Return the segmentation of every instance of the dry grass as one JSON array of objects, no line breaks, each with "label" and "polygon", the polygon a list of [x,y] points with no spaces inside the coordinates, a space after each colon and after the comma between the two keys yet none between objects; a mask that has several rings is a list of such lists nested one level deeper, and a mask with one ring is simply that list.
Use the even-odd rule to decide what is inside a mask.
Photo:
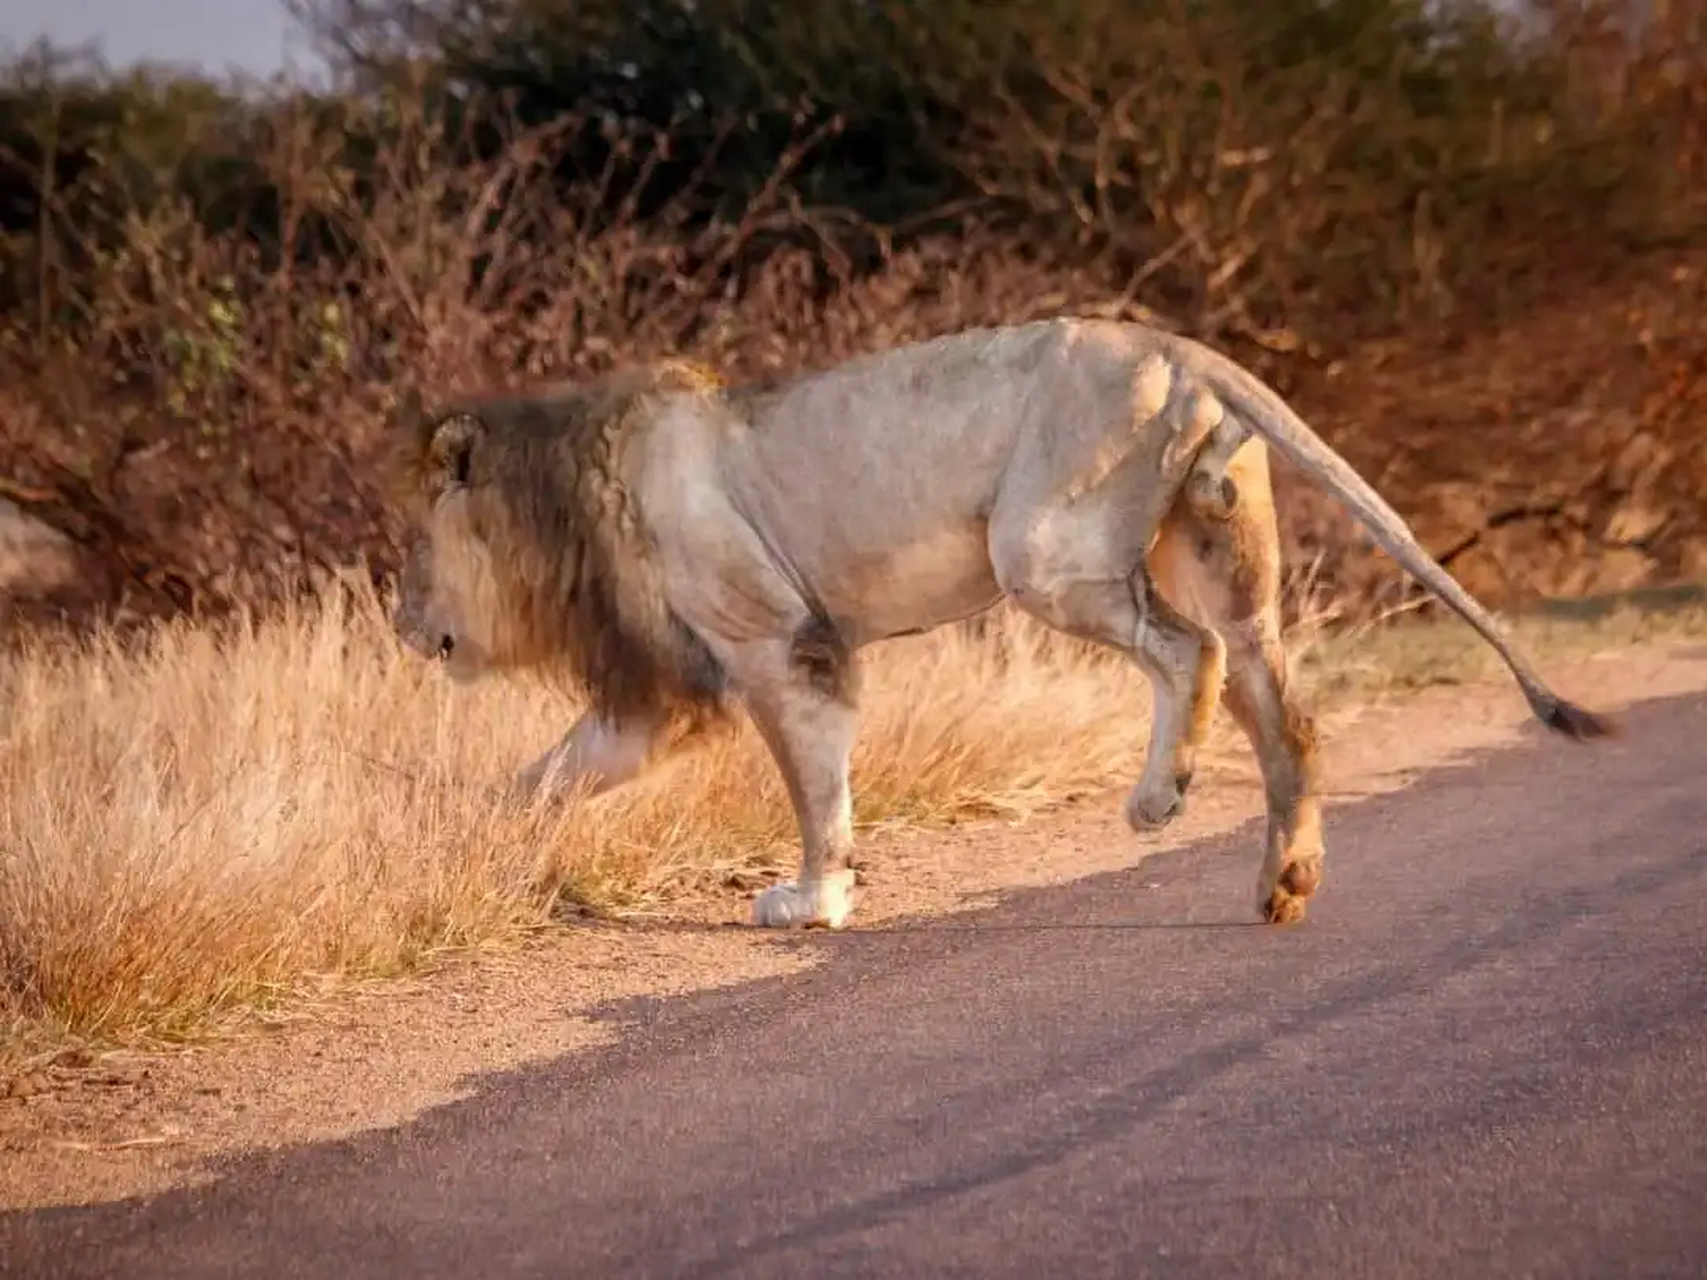
[{"label": "dry grass", "polygon": [[[193,1036],[217,1017],[329,982],[403,971],[440,949],[512,940],[572,906],[628,910],[724,882],[736,871],[793,863],[795,834],[780,779],[750,729],[711,741],[624,792],[552,810],[517,811],[499,803],[493,786],[554,740],[575,710],[554,690],[499,682],[458,690],[391,642],[382,604],[367,588],[349,588],[259,622],[163,625],[142,643],[27,648],[0,666],[0,1054],[63,1035],[120,1041]],[[874,649],[855,771],[858,822],[941,822],[976,814],[1027,814],[1135,777],[1149,720],[1146,683],[1122,661],[1003,616],[985,639],[954,628]],[[1315,703],[1495,674],[1492,659],[1462,625],[1412,621],[1333,637],[1312,618],[1293,631],[1300,675]],[[1539,656],[1707,627],[1700,607],[1668,618],[1627,611],[1590,622],[1520,624],[1522,642]],[[1244,750],[1222,718],[1210,750]]]},{"label": "dry grass", "polygon": [[[549,811],[517,812],[498,803],[493,786],[560,735],[575,709],[558,691],[499,683],[458,690],[392,644],[378,600],[357,590],[267,621],[217,629],[182,623],[161,627],[143,647],[100,641],[74,650],[31,648],[0,669],[0,825],[7,847],[0,871],[0,1024],[115,1038],[187,1035],[220,1009],[248,1004],[318,979],[395,971],[437,948],[501,939],[546,921],[566,903],[630,907],[757,863],[793,859],[793,822],[774,768],[748,729],[698,748],[631,791]],[[1131,774],[1142,745],[1148,699],[1143,680],[1111,659],[1021,626],[992,641],[947,631],[876,650],[855,770],[860,822],[1030,810]]]},{"label": "dry grass", "polygon": [[[1318,703],[1399,696],[1425,688],[1510,681],[1504,667],[1491,648],[1455,617],[1430,616],[1379,621],[1355,628],[1330,630],[1310,626],[1308,644],[1299,654],[1298,670],[1311,699]],[[1512,639],[1546,671],[1549,664],[1585,657],[1592,653],[1707,636],[1707,584],[1682,584],[1667,599],[1664,590],[1654,592],[1655,600],[1646,601],[1640,592],[1601,601],[1577,601],[1506,617],[1505,626]],[[1594,689],[1559,690],[1593,705]]]}]

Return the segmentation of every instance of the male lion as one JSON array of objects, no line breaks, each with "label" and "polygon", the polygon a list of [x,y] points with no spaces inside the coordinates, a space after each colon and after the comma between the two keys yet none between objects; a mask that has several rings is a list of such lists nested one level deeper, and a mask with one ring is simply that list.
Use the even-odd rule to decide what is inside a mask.
[{"label": "male lion", "polygon": [[752,912],[758,926],[843,925],[851,902],[849,756],[856,723],[858,651],[866,644],[974,615],[1005,597],[1054,628],[1125,652],[1152,682],[1154,709],[1145,767],[1124,808],[1134,829],[1160,827],[1179,812],[1220,693],[1252,744],[1265,782],[1268,828],[1257,903],[1268,922],[1298,921],[1320,881],[1323,852],[1311,721],[1289,692],[1279,619],[1280,553],[1265,446],[1273,445],[1351,509],[1380,545],[1476,629],[1505,661],[1538,718],[1576,740],[1611,732],[1606,721],[1557,697],[1504,639],[1492,618],[1423,550],[1400,517],[1267,386],[1228,358],[1196,342],[1132,324],[1061,319],[947,335],[764,387],[731,388],[686,362],[664,362],[528,397],[470,400],[412,417],[413,525],[394,624],[403,641],[462,680],[484,671],[560,662],[585,690],[589,709],[517,782],[527,794],[614,787],[740,701],[768,745],[789,789],[803,844],[798,879],[758,894]]}]

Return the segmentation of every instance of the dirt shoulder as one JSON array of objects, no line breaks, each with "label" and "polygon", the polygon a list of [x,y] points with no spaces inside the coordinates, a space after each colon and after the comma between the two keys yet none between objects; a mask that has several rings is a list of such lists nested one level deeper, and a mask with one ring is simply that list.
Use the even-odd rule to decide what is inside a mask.
[{"label": "dirt shoulder", "polygon": [[[603,1046],[617,1034],[604,1014],[612,1006],[799,972],[822,958],[810,935],[763,935],[738,927],[746,906],[743,890],[712,887],[654,917],[557,929],[517,948],[446,960],[430,972],[292,1006],[288,1016],[258,1017],[234,1036],[169,1052],[62,1053],[0,1083],[0,1209],[100,1202],[214,1177],[217,1157],[329,1139],[396,1124],[465,1094],[471,1076]],[[855,928],[931,920],[1018,888],[1056,884],[1140,862],[1150,854],[1232,829],[1261,813],[1261,787],[1241,743],[1223,726],[1216,732],[1187,816],[1163,834],[1136,837],[1120,822],[1118,794],[1099,795],[1026,823],[978,822],[937,831],[878,830],[864,837],[865,886]],[[1404,786],[1426,771],[1539,732],[1506,678],[1486,678],[1465,685],[1334,699],[1320,715],[1325,745],[1329,864],[1324,892],[1332,893],[1333,807]],[[1546,664],[1558,687],[1602,710],[1707,688],[1707,646],[1698,637],[1625,643]],[[1203,918],[1246,918],[1250,902],[1200,903]],[[1108,918],[1120,919],[1127,904],[1109,902]]]}]

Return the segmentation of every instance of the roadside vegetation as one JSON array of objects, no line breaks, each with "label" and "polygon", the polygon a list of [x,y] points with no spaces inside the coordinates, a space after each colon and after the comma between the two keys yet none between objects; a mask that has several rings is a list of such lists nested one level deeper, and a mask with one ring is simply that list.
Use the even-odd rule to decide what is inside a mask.
[{"label": "roadside vegetation", "polygon": [[[791,872],[797,836],[777,772],[746,724],[675,758],[623,792],[523,810],[499,801],[498,787],[564,730],[577,708],[563,692],[519,682],[457,688],[392,642],[381,601],[363,579],[346,579],[334,589],[260,617],[160,623],[143,636],[31,644],[0,668],[0,828],[6,833],[0,876],[0,1036],[0,1060],[60,1039],[155,1043],[199,1036],[226,1017],[358,979],[399,973],[445,951],[510,944],[558,921],[666,909],[684,894],[720,893],[736,919],[745,889]],[[1150,699],[1144,678],[1110,653],[1057,636],[1020,614],[998,611],[987,628],[956,627],[874,649],[854,766],[857,826],[938,825],[978,817],[1024,818],[1132,783],[1140,767]],[[1432,686],[1504,678],[1483,644],[1456,621],[1404,620],[1345,632],[1309,616],[1292,631],[1298,676],[1318,712]],[[1584,621],[1529,620],[1516,633],[1543,660],[1599,647],[1707,631],[1707,611],[1698,604],[1666,615],[1628,609]],[[1223,714],[1199,768],[1210,788],[1226,766],[1250,776],[1246,744]]]}]

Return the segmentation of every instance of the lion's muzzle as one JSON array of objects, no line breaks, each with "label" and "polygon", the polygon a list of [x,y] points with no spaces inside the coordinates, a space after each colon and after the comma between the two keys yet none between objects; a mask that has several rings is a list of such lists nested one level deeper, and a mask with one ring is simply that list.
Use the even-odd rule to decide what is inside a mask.
[{"label": "lion's muzzle", "polygon": [[455,637],[440,628],[430,627],[423,618],[421,610],[406,602],[393,610],[391,622],[394,633],[404,646],[422,658],[441,661],[448,660],[456,650]]}]

